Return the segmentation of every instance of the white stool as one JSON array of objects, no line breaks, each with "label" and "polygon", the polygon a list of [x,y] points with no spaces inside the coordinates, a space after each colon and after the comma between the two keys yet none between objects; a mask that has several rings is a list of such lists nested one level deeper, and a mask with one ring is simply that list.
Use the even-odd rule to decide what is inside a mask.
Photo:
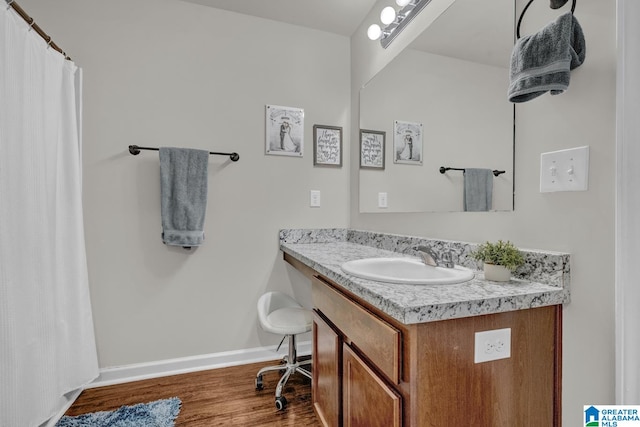
[{"label": "white stool", "polygon": [[257,304],[258,316],[262,329],[270,333],[285,335],[281,343],[288,337],[288,355],[284,357],[284,364],[262,368],[257,374],[255,382],[257,391],[263,389],[262,374],[269,371],[285,371],[278,383],[275,394],[275,405],[278,410],[283,410],[287,403],[286,399],[282,394],[282,390],[291,374],[298,372],[311,379],[311,372],[299,366],[311,364],[311,359],[298,363],[296,352],[296,335],[310,331],[312,327],[312,312],[304,308],[289,296],[281,292],[269,292],[261,296]]}]

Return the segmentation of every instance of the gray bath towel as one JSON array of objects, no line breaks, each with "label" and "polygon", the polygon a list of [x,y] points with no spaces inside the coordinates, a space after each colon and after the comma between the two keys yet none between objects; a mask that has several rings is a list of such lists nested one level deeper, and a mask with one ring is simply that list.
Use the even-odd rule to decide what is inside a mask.
[{"label": "gray bath towel", "polygon": [[162,235],[163,242],[168,245],[182,246],[188,248],[201,245],[204,239],[204,233],[203,229],[207,202],[208,176],[208,165],[209,155],[208,151],[192,149],[161,147],[159,151],[160,163]]},{"label": "gray bath towel", "polygon": [[464,211],[488,211],[492,209],[493,181],[493,171],[489,169],[483,169],[465,168],[464,177]]},{"label": "gray bath towel", "polygon": [[508,94],[509,101],[516,103],[525,102],[535,98],[549,91],[553,96],[562,93],[568,88],[570,79],[570,71],[583,63],[585,58],[586,48],[584,36],[581,26],[571,12],[566,12],[535,34],[523,37],[517,40],[511,56],[510,83]]}]

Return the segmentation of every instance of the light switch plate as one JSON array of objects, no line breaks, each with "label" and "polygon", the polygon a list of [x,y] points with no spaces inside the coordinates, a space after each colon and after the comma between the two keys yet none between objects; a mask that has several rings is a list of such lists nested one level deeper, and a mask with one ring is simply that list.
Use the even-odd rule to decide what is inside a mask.
[{"label": "light switch plate", "polygon": [[575,148],[544,153],[541,154],[540,163],[540,192],[577,191],[584,191],[588,189],[589,153],[589,146],[585,146]]},{"label": "light switch plate", "polygon": [[378,208],[388,208],[388,197],[386,192],[379,192],[378,195]]},{"label": "light switch plate", "polygon": [[310,190],[310,207],[320,207],[321,203],[321,194],[319,190]]}]

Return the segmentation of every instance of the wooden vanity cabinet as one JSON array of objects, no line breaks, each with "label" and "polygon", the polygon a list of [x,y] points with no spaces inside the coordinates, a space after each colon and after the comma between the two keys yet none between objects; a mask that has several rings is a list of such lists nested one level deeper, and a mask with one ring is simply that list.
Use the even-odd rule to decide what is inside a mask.
[{"label": "wooden vanity cabinet", "polygon": [[[561,305],[408,325],[404,325],[326,278],[316,273],[311,277],[314,309],[312,398],[315,411],[324,426],[439,427],[446,426],[467,427],[540,426],[561,427]],[[511,358],[477,364],[474,362],[475,332],[511,327]]]},{"label": "wooden vanity cabinet", "polygon": [[401,409],[401,397],[389,386],[382,379],[349,345],[343,343],[343,376],[342,389],[343,395],[342,399],[343,405],[343,426],[348,427],[400,427],[402,418]]},{"label": "wooden vanity cabinet", "polygon": [[312,398],[314,409],[323,426],[341,426],[342,390],[342,340],[336,331],[314,309],[313,328],[312,355],[313,364],[312,369]]},{"label": "wooden vanity cabinet", "polygon": [[324,426],[400,427],[402,423],[402,397],[390,384],[400,382],[400,331],[344,296],[321,279],[313,278],[312,292],[314,303],[313,342],[313,364],[312,398],[315,411]]},{"label": "wooden vanity cabinet", "polygon": [[401,398],[349,345],[345,343],[338,333],[315,310],[313,328],[313,351],[314,357],[312,391],[313,407],[323,426],[401,427]]}]

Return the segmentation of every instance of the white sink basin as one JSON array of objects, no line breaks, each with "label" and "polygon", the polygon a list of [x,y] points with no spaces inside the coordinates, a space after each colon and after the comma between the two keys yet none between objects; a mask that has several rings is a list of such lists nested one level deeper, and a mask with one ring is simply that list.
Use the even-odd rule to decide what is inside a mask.
[{"label": "white sink basin", "polygon": [[428,285],[438,285],[462,283],[470,280],[474,278],[474,271],[457,265],[453,268],[438,267],[434,267],[424,264],[419,258],[367,258],[345,262],[341,265],[341,269],[345,272],[360,278],[390,283],[403,284]]}]

